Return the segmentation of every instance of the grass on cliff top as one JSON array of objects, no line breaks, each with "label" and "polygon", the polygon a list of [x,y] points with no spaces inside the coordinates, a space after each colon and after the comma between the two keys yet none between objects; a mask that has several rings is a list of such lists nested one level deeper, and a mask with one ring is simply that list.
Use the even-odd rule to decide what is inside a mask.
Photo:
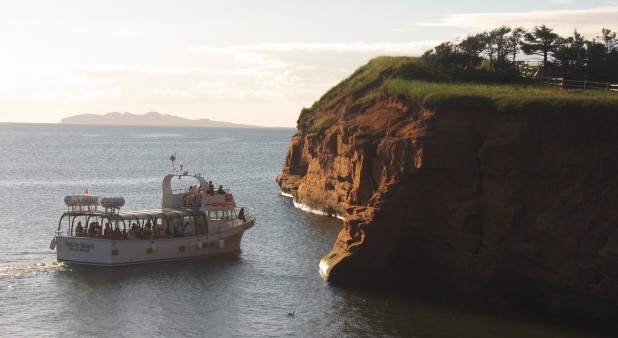
[{"label": "grass on cliff top", "polygon": [[365,89],[373,83],[389,78],[394,72],[404,65],[416,62],[417,58],[407,57],[393,57],[381,56],[371,60],[366,64],[362,66],[346,79],[325,93],[320,99],[320,101],[327,100],[336,96],[344,96],[356,93]]},{"label": "grass on cliff top", "polygon": [[315,113],[317,107],[322,103],[351,95],[357,98],[362,98],[367,93],[362,93],[370,88],[377,86],[378,87],[404,65],[417,62],[419,58],[409,57],[399,57],[381,56],[371,60],[366,64],[357,69],[354,73],[329,90],[317,101],[313,104],[311,108],[303,108],[300,117],[302,119]]},{"label": "grass on cliff top", "polygon": [[335,118],[331,116],[322,119],[316,124],[310,127],[308,131],[313,132],[321,133],[335,122]]},{"label": "grass on cliff top", "polygon": [[560,110],[597,108],[608,109],[618,112],[618,93],[604,90],[564,90],[555,87],[511,85],[490,85],[466,83],[437,83],[396,79],[390,79],[384,85],[384,93],[389,96],[404,95],[409,98],[418,100],[423,106],[436,109],[476,108],[491,108],[500,110],[519,111],[533,108],[542,109]]},{"label": "grass on cliff top", "polygon": [[329,90],[310,108],[302,108],[300,120],[311,117],[316,121],[312,131],[321,131],[331,125],[335,120],[331,118],[333,104],[348,98],[352,99],[350,110],[365,106],[371,106],[384,98],[402,95],[412,100],[417,100],[422,106],[434,109],[496,109],[502,111],[528,111],[532,109],[550,111],[607,110],[618,112],[618,93],[604,90],[565,90],[555,87],[529,85],[481,84],[469,82],[434,82],[418,79],[410,79],[405,70],[412,65],[416,66],[420,65],[420,59],[413,57],[401,57],[381,56],[373,59],[359,68],[350,76]]}]

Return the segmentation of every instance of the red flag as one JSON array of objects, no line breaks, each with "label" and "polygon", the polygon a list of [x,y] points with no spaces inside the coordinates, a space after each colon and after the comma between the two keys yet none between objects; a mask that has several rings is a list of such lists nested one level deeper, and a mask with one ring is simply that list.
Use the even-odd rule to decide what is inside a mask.
[{"label": "red flag", "polygon": [[86,196],[84,197],[89,197],[89,192],[87,188],[84,195]]}]

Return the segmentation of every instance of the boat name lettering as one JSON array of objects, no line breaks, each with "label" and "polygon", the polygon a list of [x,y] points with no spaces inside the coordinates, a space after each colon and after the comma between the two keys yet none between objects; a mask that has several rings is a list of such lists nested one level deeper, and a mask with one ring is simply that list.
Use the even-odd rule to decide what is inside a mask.
[{"label": "boat name lettering", "polygon": [[69,251],[78,251],[89,252],[91,248],[92,250],[94,247],[94,243],[74,242],[65,242],[67,248],[68,246]]}]

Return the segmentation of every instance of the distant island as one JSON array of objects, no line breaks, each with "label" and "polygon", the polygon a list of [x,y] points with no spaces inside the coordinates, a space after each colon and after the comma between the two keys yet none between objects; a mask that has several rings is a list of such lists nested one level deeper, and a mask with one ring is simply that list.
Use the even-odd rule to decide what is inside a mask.
[{"label": "distant island", "polygon": [[61,120],[60,124],[82,124],[105,125],[132,125],[155,126],[171,126],[194,127],[207,127],[230,128],[259,128],[259,126],[239,124],[209,120],[210,119],[203,119],[193,120],[171,115],[163,114],[156,112],[151,112],[141,115],[129,113],[112,112],[103,115],[95,114],[84,114],[68,117]]}]

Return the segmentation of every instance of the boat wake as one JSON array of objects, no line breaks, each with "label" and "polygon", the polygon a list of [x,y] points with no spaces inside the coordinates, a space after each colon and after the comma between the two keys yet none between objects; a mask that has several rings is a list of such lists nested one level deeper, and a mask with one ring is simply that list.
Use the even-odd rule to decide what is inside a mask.
[{"label": "boat wake", "polygon": [[22,265],[6,266],[0,267],[0,277],[5,278],[16,278],[28,276],[32,276],[53,273],[59,271],[70,271],[71,269],[65,264],[53,261],[48,261],[29,265]]}]

